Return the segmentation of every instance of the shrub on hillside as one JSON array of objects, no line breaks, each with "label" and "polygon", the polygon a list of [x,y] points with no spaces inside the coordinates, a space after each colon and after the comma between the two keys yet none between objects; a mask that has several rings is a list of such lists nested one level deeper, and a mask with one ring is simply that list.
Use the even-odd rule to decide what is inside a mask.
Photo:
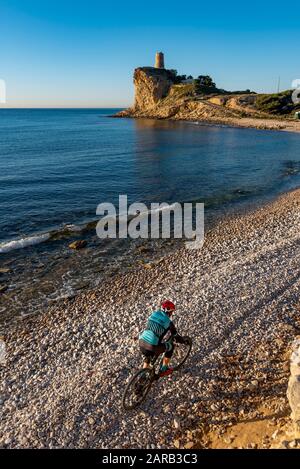
[{"label": "shrub on hillside", "polygon": [[294,111],[296,107],[292,101],[292,90],[288,90],[283,92],[272,94],[266,94],[258,95],[256,101],[256,108],[261,111],[273,114],[288,114]]}]

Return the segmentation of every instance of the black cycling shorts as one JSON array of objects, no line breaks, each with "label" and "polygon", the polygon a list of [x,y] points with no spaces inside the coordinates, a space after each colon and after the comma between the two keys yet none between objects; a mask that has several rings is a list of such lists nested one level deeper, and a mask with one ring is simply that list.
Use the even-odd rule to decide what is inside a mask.
[{"label": "black cycling shorts", "polygon": [[166,345],[163,343],[159,345],[152,345],[140,339],[139,344],[141,352],[143,355],[146,363],[150,363],[151,359],[156,355],[160,355],[160,354],[164,353],[166,358],[171,358],[174,350],[174,346],[168,351],[166,351]]}]

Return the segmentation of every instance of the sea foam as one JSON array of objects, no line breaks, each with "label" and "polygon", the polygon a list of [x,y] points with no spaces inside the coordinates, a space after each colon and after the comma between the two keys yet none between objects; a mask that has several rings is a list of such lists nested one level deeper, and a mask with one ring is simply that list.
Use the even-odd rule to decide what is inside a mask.
[{"label": "sea foam", "polygon": [[48,240],[50,237],[50,232],[45,234],[32,236],[6,242],[0,244],[0,253],[5,253],[9,252],[13,250],[24,248],[28,246],[39,244],[43,242]]}]

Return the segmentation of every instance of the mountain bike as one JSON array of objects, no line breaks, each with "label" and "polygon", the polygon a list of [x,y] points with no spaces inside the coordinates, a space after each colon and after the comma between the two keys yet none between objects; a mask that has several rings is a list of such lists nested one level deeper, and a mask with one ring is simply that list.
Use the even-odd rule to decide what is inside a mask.
[{"label": "mountain bike", "polygon": [[[126,410],[132,410],[139,406],[145,399],[150,390],[152,384],[160,378],[160,373],[159,371],[161,367],[164,354],[163,354],[153,356],[150,361],[149,367],[138,370],[129,381],[124,391],[122,400],[123,408]],[[174,343],[174,351],[171,360],[171,365],[174,371],[179,370],[183,365],[187,359],[191,351],[192,345],[192,340],[187,336],[183,336],[185,343],[183,344],[176,341],[176,336],[171,338]]]}]

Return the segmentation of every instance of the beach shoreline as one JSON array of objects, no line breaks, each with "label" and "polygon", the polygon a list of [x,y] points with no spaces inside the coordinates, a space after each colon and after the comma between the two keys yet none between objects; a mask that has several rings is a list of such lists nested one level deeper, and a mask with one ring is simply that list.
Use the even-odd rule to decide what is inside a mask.
[{"label": "beach shoreline", "polygon": [[[39,316],[30,317],[8,328],[3,338],[7,349],[7,362],[1,369],[1,401],[0,446],[12,448],[45,447],[139,448],[169,448],[184,445],[187,431],[195,431],[194,447],[210,447],[205,438],[223,427],[236,424],[243,414],[243,419],[259,418],[261,405],[270,398],[276,398],[277,411],[288,415],[286,392],[288,373],[285,360],[278,358],[279,351],[288,348],[299,328],[300,262],[298,248],[300,241],[300,188],[284,194],[254,211],[222,220],[206,234],[204,247],[197,252],[180,248],[148,266],[107,278],[97,289],[83,293],[55,305]],[[193,353],[183,372],[160,383],[139,410],[125,416],[121,408],[121,395],[128,377],[141,362],[136,339],[149,313],[164,298],[171,298],[177,305],[177,321],[180,331],[193,337]],[[232,357],[237,357],[239,365],[232,376]]]},{"label": "beach shoreline", "polygon": [[[8,287],[2,294],[0,301],[1,312],[0,323],[0,336],[15,323],[20,325],[29,318],[42,314],[52,306],[60,307],[62,300],[72,300],[84,292],[92,292],[96,290],[98,285],[116,276],[121,276],[126,273],[146,269],[150,269],[162,260],[165,256],[174,254],[185,244],[184,240],[174,238],[154,240],[149,239],[125,240],[105,240],[99,244],[95,231],[97,221],[93,220],[85,223],[77,233],[70,231],[64,227],[50,233],[49,241],[56,240],[62,247],[60,251],[55,250],[55,244],[51,245],[54,252],[50,251],[45,255],[43,251],[43,243],[30,249],[27,255],[30,260],[33,256],[33,269],[29,262],[25,270],[22,266],[22,260],[28,248],[16,252],[22,256],[17,260],[15,251],[2,254],[1,274],[1,284]],[[279,194],[268,194],[263,197],[241,200],[212,211],[205,207],[205,231],[209,231],[219,223],[239,216],[243,216],[263,207],[277,198]],[[73,251],[68,247],[71,242],[76,242],[79,238],[87,242],[87,248]],[[63,280],[66,274],[72,279],[72,288],[65,287]],[[49,285],[53,278],[57,280],[50,290]],[[36,234],[36,237],[46,237],[47,233]],[[28,276],[34,278],[34,283],[27,281]],[[78,265],[82,267],[80,275],[78,269]],[[73,277],[69,274],[74,270]],[[23,297],[21,302],[18,297]],[[108,249],[104,248],[108,244]],[[23,273],[22,277],[19,272]]]},{"label": "beach shoreline", "polygon": [[155,119],[163,121],[166,121],[199,123],[199,125],[220,125],[229,127],[262,130],[283,131],[287,132],[300,133],[300,120],[277,119],[279,117],[260,118],[248,117],[244,117],[204,118],[202,119],[197,117],[193,118],[188,116],[184,117],[159,117],[154,112],[153,116],[150,111],[146,113],[141,112],[137,114],[129,109],[129,110],[120,111],[118,114],[109,116],[115,118],[149,119]]}]

